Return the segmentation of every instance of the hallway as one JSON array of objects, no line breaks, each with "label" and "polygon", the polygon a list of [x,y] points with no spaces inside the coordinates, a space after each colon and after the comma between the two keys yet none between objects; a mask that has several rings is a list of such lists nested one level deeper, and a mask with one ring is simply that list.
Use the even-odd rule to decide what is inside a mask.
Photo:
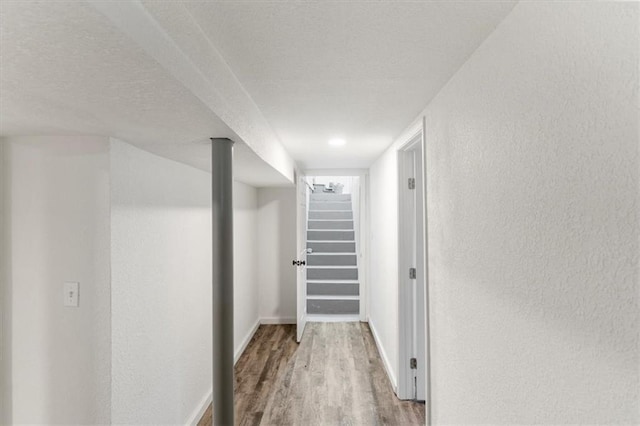
[{"label": "hallway", "polygon": [[415,425],[640,425],[640,1],[394,0],[374,1],[0,0],[0,425]]},{"label": "hallway", "polygon": [[[386,374],[370,330],[365,323],[352,322],[348,323],[309,323],[299,347],[295,342],[295,325],[262,325],[235,366],[236,424],[243,425],[383,425],[398,425],[425,424],[425,404],[399,401],[394,394]],[[211,408],[210,406],[198,426],[211,426]]]}]

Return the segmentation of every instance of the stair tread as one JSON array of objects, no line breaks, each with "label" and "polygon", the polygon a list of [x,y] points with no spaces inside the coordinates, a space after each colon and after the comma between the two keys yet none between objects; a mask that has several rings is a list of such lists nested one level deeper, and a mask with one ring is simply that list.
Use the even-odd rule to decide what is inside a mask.
[{"label": "stair tread", "polygon": [[307,240],[307,243],[353,243],[356,241],[354,240]]},{"label": "stair tread", "polygon": [[359,300],[361,296],[349,295],[311,295],[307,294],[307,299],[310,300]]},{"label": "stair tread", "polygon": [[307,256],[312,256],[316,255],[325,256],[327,255],[336,256],[346,255],[351,256],[356,256],[356,252],[311,252],[313,253],[308,253]]},{"label": "stair tread", "polygon": [[313,279],[305,281],[308,283],[316,283],[337,284],[359,284],[359,280],[355,279],[356,280],[346,280],[326,279]]},{"label": "stair tread", "polygon": [[360,322],[359,314],[307,314],[307,322],[325,322],[329,321],[348,322]]},{"label": "stair tread", "polygon": [[314,242],[320,242],[335,243],[333,242],[342,243],[340,242],[347,243],[354,243],[354,240],[311,240]]},{"label": "stair tread", "polygon": [[357,269],[357,265],[334,265],[336,266],[328,265],[307,265],[307,269]]},{"label": "stair tread", "polygon": [[353,226],[349,228],[335,228],[329,227],[328,228],[326,224],[323,224],[324,227],[314,228],[309,228],[306,230],[311,231],[338,231],[353,232],[356,230]]}]

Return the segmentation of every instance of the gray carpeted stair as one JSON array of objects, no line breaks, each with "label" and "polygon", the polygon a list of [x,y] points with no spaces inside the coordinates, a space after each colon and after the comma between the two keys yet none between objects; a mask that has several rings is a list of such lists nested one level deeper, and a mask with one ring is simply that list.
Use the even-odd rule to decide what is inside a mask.
[{"label": "gray carpeted stair", "polygon": [[360,307],[359,302],[359,287],[357,261],[351,194],[317,193],[312,193],[309,205],[307,240],[307,247],[313,251],[307,255],[307,313],[313,315],[358,315]]}]

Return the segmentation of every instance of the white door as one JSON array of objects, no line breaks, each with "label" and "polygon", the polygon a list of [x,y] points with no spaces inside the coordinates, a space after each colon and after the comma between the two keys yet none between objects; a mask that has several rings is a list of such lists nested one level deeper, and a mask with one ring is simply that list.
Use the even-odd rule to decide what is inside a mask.
[{"label": "white door", "polygon": [[295,267],[297,271],[297,342],[301,341],[306,323],[307,312],[306,295],[306,283],[307,239],[307,206],[309,190],[305,175],[299,174],[297,181],[297,250],[298,256],[296,260],[305,263]]}]

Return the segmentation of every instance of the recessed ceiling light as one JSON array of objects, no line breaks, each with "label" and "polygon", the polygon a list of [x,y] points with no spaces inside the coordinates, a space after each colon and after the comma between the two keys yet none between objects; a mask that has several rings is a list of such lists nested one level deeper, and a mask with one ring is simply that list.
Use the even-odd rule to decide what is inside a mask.
[{"label": "recessed ceiling light", "polygon": [[342,146],[346,144],[346,142],[344,139],[340,138],[333,138],[328,141],[328,142],[329,145],[334,146]]}]

